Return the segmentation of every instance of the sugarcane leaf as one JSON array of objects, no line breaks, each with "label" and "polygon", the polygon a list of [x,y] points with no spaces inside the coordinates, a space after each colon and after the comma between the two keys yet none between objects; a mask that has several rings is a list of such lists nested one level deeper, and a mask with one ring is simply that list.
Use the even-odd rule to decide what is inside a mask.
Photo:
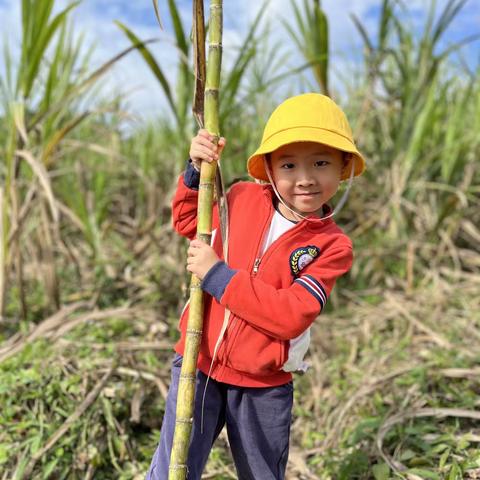
[{"label": "sugarcane leaf", "polygon": [[76,117],[55,133],[44,149],[41,160],[44,165],[48,168],[52,154],[55,149],[59,144],[64,137],[76,127],[92,113],[90,112],[85,112],[80,115]]},{"label": "sugarcane leaf", "polygon": [[64,22],[69,12],[81,2],[78,1],[71,4],[58,14],[47,27],[41,31],[41,33],[35,43],[35,45],[29,53],[29,59],[26,77],[24,81],[23,92],[24,97],[29,97],[33,86],[33,84],[38,75],[38,71],[40,63],[54,34],[55,34],[60,25]]},{"label": "sugarcane leaf", "polygon": [[[256,31],[260,24],[262,17],[267,10],[267,5],[271,0],[266,0],[263,3],[257,15],[252,23],[246,36],[239,49],[239,53],[236,58],[232,68],[229,72],[225,85],[222,87],[221,100],[224,105],[231,105],[237,93],[246,70],[252,59],[255,57],[256,49],[255,45],[250,46],[254,39]],[[223,113],[221,118],[224,118]]]},{"label": "sugarcane leaf", "polygon": [[420,153],[425,138],[433,123],[433,119],[435,108],[437,104],[437,91],[436,87],[438,81],[436,77],[428,84],[428,89],[425,103],[421,105],[422,108],[419,114],[417,115],[410,141],[405,156],[403,165],[405,177],[408,178]]},{"label": "sugarcane leaf", "polygon": [[153,56],[150,51],[134,33],[125,25],[121,22],[117,20],[114,23],[122,30],[129,39],[133,45],[137,48],[152,72],[159,82],[167,98],[167,100],[174,114],[176,113],[175,105],[167,78],[163,73],[160,67]]},{"label": "sugarcane leaf", "polygon": [[383,0],[382,9],[380,19],[379,42],[378,41],[379,50],[383,50],[385,48],[388,37],[390,21],[392,17],[392,9],[390,5],[390,0]]},{"label": "sugarcane leaf", "polygon": [[260,8],[258,13],[251,25],[243,43],[239,51],[240,52],[235,61],[232,71],[235,71],[236,67],[242,64],[244,60],[244,57],[248,55],[244,53],[244,50],[247,50],[250,44],[254,40],[254,36],[260,24],[262,17],[267,10],[267,6],[270,0],[265,0]]},{"label": "sugarcane leaf", "polygon": [[187,122],[188,105],[190,104],[193,89],[194,77],[192,74],[189,59],[189,45],[184,30],[180,15],[175,0],[168,0],[168,4],[175,34],[176,43],[182,54],[179,64],[179,72],[177,77],[176,96],[176,102],[177,120],[179,129],[183,131]]},{"label": "sugarcane leaf", "polygon": [[372,43],[368,36],[366,29],[355,14],[351,13],[350,16],[361,36],[368,51],[368,53],[372,53],[374,50],[373,44]]},{"label": "sugarcane leaf", "polygon": [[33,20],[33,27],[34,27],[31,31],[32,36],[31,37],[32,40],[36,38],[39,34],[43,28],[41,28],[47,24],[53,9],[54,4],[54,0],[47,0],[49,1],[31,2],[29,15],[30,14]]},{"label": "sugarcane leaf", "polygon": [[8,38],[6,38],[4,44],[3,54],[4,60],[5,74],[2,76],[0,76],[0,87],[2,91],[3,101],[7,102],[12,95],[12,58],[8,42]]},{"label": "sugarcane leaf", "polygon": [[329,94],[328,87],[328,73],[329,51],[328,28],[328,21],[326,16],[317,3],[314,5],[314,14],[315,22],[314,22],[312,35],[314,40],[314,44],[311,49],[315,52],[315,57],[317,63],[314,67],[314,71],[319,85],[323,93],[327,95]]},{"label": "sugarcane leaf", "polygon": [[156,18],[158,22],[161,29],[164,30],[164,27],[160,16],[158,4],[158,0],[152,0],[153,5]]},{"label": "sugarcane leaf", "polygon": [[17,150],[15,153],[17,156],[23,158],[29,165],[38,178],[43,188],[48,201],[51,213],[53,218],[55,222],[58,222],[59,217],[58,210],[53,193],[50,180],[46,169],[44,165],[33,156],[30,151],[24,150]]},{"label": "sugarcane leaf", "polygon": [[297,26],[300,31],[304,37],[308,34],[308,31],[304,23],[304,21],[301,14],[299,9],[295,2],[296,1],[292,1],[292,5],[296,21]]},{"label": "sugarcane leaf", "polygon": [[315,21],[315,16],[314,12],[317,7],[319,7],[319,1],[317,0],[313,0],[313,9],[310,9],[311,1],[312,0],[304,0],[303,3],[306,20],[305,22],[309,29],[310,31]]},{"label": "sugarcane leaf", "polygon": [[239,63],[235,65],[229,73],[227,83],[223,89],[224,93],[223,95],[228,98],[227,102],[233,100],[237,92],[244,75],[246,69],[251,60],[255,57],[256,50],[255,46],[249,47],[251,48],[246,49],[242,47],[242,56]]},{"label": "sugarcane leaf", "polygon": [[[434,1],[430,1],[427,18],[423,32],[423,35],[422,42],[420,43],[427,42],[431,35],[431,34],[433,27],[434,18],[436,7],[436,0],[432,0]],[[447,1],[447,5],[446,10],[449,9],[448,3],[451,3]]]},{"label": "sugarcane leaf", "polygon": [[447,48],[440,54],[439,55],[439,59],[443,59],[447,57],[452,53],[467,44],[477,40],[480,39],[480,34],[475,34],[470,36],[469,36],[460,41],[455,43]]},{"label": "sugarcane leaf", "polygon": [[15,126],[25,146],[28,144],[28,137],[25,124],[25,113],[24,104],[16,102],[12,104],[11,108],[12,116]]},{"label": "sugarcane leaf", "polygon": [[58,69],[61,57],[63,53],[63,47],[65,40],[65,26],[63,26],[60,32],[59,40],[58,40],[52,62],[51,62],[49,71],[45,87],[45,91],[44,95],[43,102],[45,106],[49,104],[51,100],[56,84],[58,80]]},{"label": "sugarcane leaf", "polygon": [[173,25],[177,44],[184,54],[188,56],[188,49],[189,51],[187,39],[185,35],[183,26],[178,9],[174,0],[168,0],[168,4]]},{"label": "sugarcane leaf", "polygon": [[450,116],[450,120],[446,126],[446,131],[444,137],[444,143],[443,150],[446,154],[442,156],[441,171],[441,176],[446,183],[450,183],[452,175],[459,163],[463,160],[459,153],[462,146],[462,132],[466,131],[464,120],[465,115],[464,112],[468,110],[468,105],[471,100],[474,90],[473,88],[474,84],[472,81],[464,91],[463,98],[458,99],[452,104],[453,112]]},{"label": "sugarcane leaf", "polygon": [[447,2],[446,6],[441,14],[436,26],[433,30],[432,39],[432,43],[435,44],[443,33],[448,27],[455,17],[464,6],[467,0],[461,0],[457,3],[453,2]]},{"label": "sugarcane leaf", "polygon": [[269,84],[272,85],[282,81],[287,78],[293,75],[295,75],[307,69],[312,67],[313,64],[314,66],[314,62],[310,61],[309,61],[297,67],[290,69],[283,73],[273,77],[269,80]]},{"label": "sugarcane leaf", "polygon": [[[22,33],[23,31],[25,36],[26,32],[30,32],[29,25],[29,21],[31,17],[28,15],[30,11],[29,7],[30,7],[28,0],[22,0],[22,8],[21,12],[22,18]],[[25,49],[26,45],[25,39],[22,43],[22,47]],[[23,59],[23,54],[24,52],[22,50],[22,57]]]},{"label": "sugarcane leaf", "polygon": [[47,109],[40,112],[33,116],[32,117],[28,125],[29,130],[34,126],[40,123],[48,115],[60,110],[64,107],[65,103],[75,96],[77,96],[92,84],[96,82],[103,75],[116,63],[128,54],[134,50],[153,42],[158,41],[155,39],[148,39],[125,49],[113,57],[98,68],[93,72],[82,82],[76,85],[71,89],[62,97]]},{"label": "sugarcane leaf", "polygon": [[283,19],[283,24],[299,49],[301,51],[304,47],[299,37],[288,22],[284,20]]}]

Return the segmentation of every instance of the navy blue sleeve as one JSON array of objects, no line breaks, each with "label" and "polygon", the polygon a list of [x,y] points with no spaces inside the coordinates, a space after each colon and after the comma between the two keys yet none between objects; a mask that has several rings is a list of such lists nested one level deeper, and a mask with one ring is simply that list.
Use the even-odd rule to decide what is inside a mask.
[{"label": "navy blue sleeve", "polygon": [[223,295],[225,289],[228,284],[237,271],[231,268],[223,261],[219,261],[209,270],[203,279],[201,285],[202,289],[214,297],[220,302],[220,300]]},{"label": "navy blue sleeve", "polygon": [[196,190],[198,190],[199,186],[200,178],[200,172],[195,169],[192,163],[191,159],[190,158],[187,162],[187,166],[184,175],[184,184],[189,188]]}]

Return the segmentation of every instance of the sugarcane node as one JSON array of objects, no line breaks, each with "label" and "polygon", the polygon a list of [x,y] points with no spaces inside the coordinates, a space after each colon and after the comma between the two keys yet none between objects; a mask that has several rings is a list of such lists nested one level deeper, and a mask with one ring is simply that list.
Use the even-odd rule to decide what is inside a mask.
[{"label": "sugarcane node", "polygon": [[180,377],[180,380],[191,380],[195,381],[196,379],[196,375],[194,374],[190,374],[186,373],[182,374],[181,372],[179,379]]},{"label": "sugarcane node", "polygon": [[212,49],[212,50],[215,49],[222,49],[223,45],[222,43],[210,43],[209,46],[209,50]]},{"label": "sugarcane node", "polygon": [[176,421],[176,423],[189,424],[193,424],[193,418],[177,418]]},{"label": "sugarcane node", "polygon": [[201,290],[201,289],[200,285],[191,285],[190,288],[190,292],[195,292],[193,291]]},{"label": "sugarcane node", "polygon": [[202,241],[206,243],[210,243],[211,239],[211,233],[201,233],[197,234],[197,238]]},{"label": "sugarcane node", "polygon": [[172,470],[176,470],[187,469],[187,465],[181,464],[176,464],[174,465],[170,465],[169,469],[170,468]]},{"label": "sugarcane node", "polygon": [[213,188],[214,188],[212,183],[202,182],[200,182],[199,185],[199,187],[207,190],[213,190]]},{"label": "sugarcane node", "polygon": [[188,329],[187,328],[186,333],[189,334],[196,336],[201,336],[203,332],[203,330],[193,329]]},{"label": "sugarcane node", "polygon": [[209,96],[218,101],[219,93],[218,89],[214,88],[206,88],[205,91],[205,97]]}]

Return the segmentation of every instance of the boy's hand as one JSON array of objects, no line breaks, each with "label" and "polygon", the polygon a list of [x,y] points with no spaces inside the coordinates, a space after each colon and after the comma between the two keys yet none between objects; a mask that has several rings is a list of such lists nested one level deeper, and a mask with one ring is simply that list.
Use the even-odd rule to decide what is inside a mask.
[{"label": "boy's hand", "polygon": [[188,250],[187,266],[187,270],[196,275],[202,281],[207,273],[220,259],[211,246],[198,239],[193,239],[190,243]]},{"label": "boy's hand", "polygon": [[201,129],[198,133],[192,140],[189,154],[194,167],[198,170],[200,170],[200,165],[201,161],[206,161],[210,163],[214,160],[218,161],[226,143],[225,138],[221,137],[218,142],[218,146],[214,146],[213,140],[214,136],[209,133],[206,129]]}]

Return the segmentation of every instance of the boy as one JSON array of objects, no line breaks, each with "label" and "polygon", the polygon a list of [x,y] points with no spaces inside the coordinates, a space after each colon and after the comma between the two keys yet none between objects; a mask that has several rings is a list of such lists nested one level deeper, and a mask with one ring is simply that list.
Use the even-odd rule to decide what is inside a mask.
[{"label": "boy", "polygon": [[[323,308],[337,278],[350,270],[353,258],[351,241],[331,218],[335,212],[326,204],[335,193],[341,181],[361,174],[365,167],[364,160],[356,148],[346,116],[331,99],[323,95],[310,93],[289,98],[274,111],[267,123],[260,148],[248,159],[247,169],[251,176],[268,184],[240,182],[232,186],[228,194],[230,222],[228,259],[222,259],[221,235],[213,235],[212,246],[195,239],[199,174],[197,170],[201,161],[217,159],[226,142],[221,138],[218,153],[209,134],[204,129],[192,140],[190,152],[191,162],[180,178],[173,202],[173,222],[177,231],[192,240],[188,252],[187,269],[202,279],[202,289],[210,295],[205,295],[204,326],[197,371],[194,423],[188,461],[188,479],[199,480],[213,444],[225,424],[239,480],[284,480],[288,453],[293,391],[292,372],[306,369],[303,359],[308,347],[310,326]],[[176,353],[172,365],[172,378],[158,447],[146,479],[166,480],[174,428],[178,382],[184,346],[188,309],[187,305],[180,319],[181,338],[175,347]],[[231,312],[226,331],[219,340],[225,309]],[[209,372],[210,378],[203,405],[202,397]],[[218,212],[214,211],[214,229],[218,227]],[[222,342],[214,356],[216,341]]]}]

